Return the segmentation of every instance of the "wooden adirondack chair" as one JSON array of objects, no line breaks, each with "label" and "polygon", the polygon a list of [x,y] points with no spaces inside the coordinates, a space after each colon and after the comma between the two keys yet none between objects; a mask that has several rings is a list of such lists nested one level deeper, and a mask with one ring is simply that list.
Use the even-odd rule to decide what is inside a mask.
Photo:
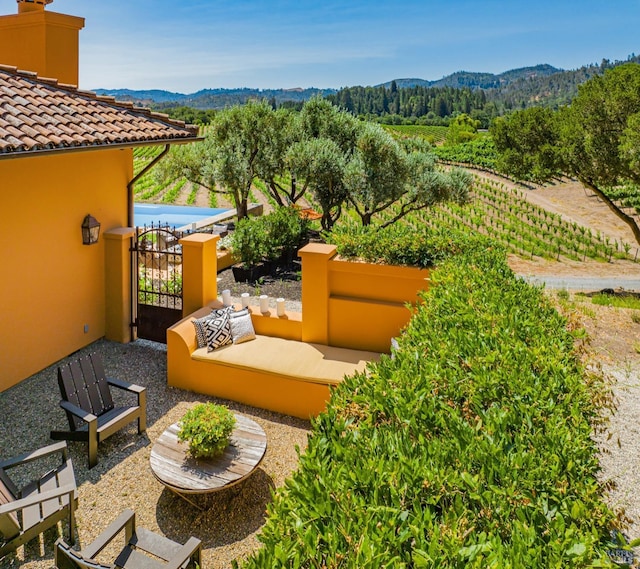
[{"label": "wooden adirondack chair", "polygon": [[[58,569],[106,569],[115,567],[125,569],[174,569],[201,566],[201,541],[191,536],[183,546],[163,536],[158,535],[142,528],[136,529],[134,512],[126,509],[92,544],[80,551],[75,551],[60,538],[56,541],[55,556],[55,564]],[[125,546],[112,564],[106,564],[96,561],[95,557],[119,535],[125,529]]]},{"label": "wooden adirondack chair", "polygon": [[[66,442],[59,442],[29,453],[0,462],[0,559],[9,553],[67,517],[69,528],[70,541],[74,543],[75,527],[74,513],[77,503],[76,482],[72,464],[67,452]],[[12,481],[6,471],[12,468],[60,453],[62,462],[54,469],[20,488]]]},{"label": "wooden adirondack chair", "polygon": [[[58,382],[62,398],[60,405],[66,412],[71,431],[51,431],[51,438],[58,440],[71,440],[88,442],[88,455],[90,468],[96,465],[98,444],[131,422],[138,420],[138,433],[143,433],[146,429],[146,388],[116,379],[106,377],[101,358],[98,354],[92,354],[58,368]],[[110,390],[110,385],[137,395],[137,405],[115,407]]]}]

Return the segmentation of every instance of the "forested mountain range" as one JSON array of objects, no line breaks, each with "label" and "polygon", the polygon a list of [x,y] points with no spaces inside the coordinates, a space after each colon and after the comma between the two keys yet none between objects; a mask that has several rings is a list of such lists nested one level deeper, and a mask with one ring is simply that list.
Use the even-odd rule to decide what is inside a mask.
[{"label": "forested mountain range", "polygon": [[[131,101],[144,105],[151,105],[157,108],[168,106],[187,106],[197,109],[215,109],[242,103],[251,98],[267,99],[279,105],[285,102],[302,102],[318,94],[324,96],[337,93],[338,89],[327,89],[307,88],[263,90],[247,88],[227,89],[206,89],[189,94],[160,90],[100,89],[94,91],[99,94],[113,96],[120,100]],[[489,89],[507,85],[522,78],[541,77],[562,71],[547,64],[511,70],[500,74],[459,71],[434,81],[416,78],[394,80],[398,88],[421,87],[440,87]],[[393,81],[375,86],[390,88]],[[358,90],[362,87],[352,87]]]},{"label": "forested mountain range", "polygon": [[[442,79],[431,81],[414,78],[394,80],[398,88],[403,88],[419,86],[422,87],[444,87],[465,88],[463,87],[486,89],[496,88],[513,82],[520,79],[532,78],[545,76],[564,71],[547,64],[543,64],[532,67],[519,68],[498,74],[475,72],[459,71],[444,77]],[[387,88],[391,87],[392,81],[390,81],[378,86],[383,86]]]},{"label": "forested mountain range", "polygon": [[640,56],[631,55],[627,60],[612,62],[604,59],[600,64],[587,65],[575,70],[566,71],[543,65],[513,70],[499,75],[459,72],[446,77],[437,82],[425,82],[409,79],[396,80],[373,87],[348,87],[327,96],[334,104],[347,109],[357,115],[393,124],[412,122],[423,124],[447,124],[450,116],[457,113],[465,113],[480,121],[483,127],[487,127],[492,119],[511,110],[533,106],[547,106],[553,108],[569,103],[577,92],[578,86],[590,78],[620,64],[628,62],[640,63]]},{"label": "forested mountain range", "polygon": [[450,116],[457,113],[465,113],[480,121],[483,127],[487,127],[492,119],[511,110],[536,105],[548,106],[554,108],[568,103],[575,95],[580,84],[592,77],[622,63],[631,62],[640,63],[640,57],[632,54],[627,60],[611,62],[605,59],[599,64],[586,65],[574,70],[561,70],[546,64],[516,69],[497,74],[459,71],[435,81],[420,79],[396,79],[380,85],[346,87],[339,90],[311,88],[303,89],[207,89],[188,94],[159,90],[140,91],[125,89],[97,89],[96,92],[168,112],[175,107],[203,110],[218,109],[244,103],[250,99],[266,99],[274,106],[300,106],[313,96],[320,95],[357,115],[389,123],[447,124]]},{"label": "forested mountain range", "polygon": [[278,105],[287,102],[303,102],[317,95],[323,96],[337,91],[333,89],[303,88],[285,89],[256,89],[248,88],[226,89],[221,88],[217,89],[205,89],[190,94],[186,94],[160,90],[101,89],[95,89],[96,94],[114,96],[119,100],[130,101],[140,105],[149,106],[159,109],[176,106],[186,106],[197,109],[219,109],[238,104],[243,104],[250,99],[267,99]]}]

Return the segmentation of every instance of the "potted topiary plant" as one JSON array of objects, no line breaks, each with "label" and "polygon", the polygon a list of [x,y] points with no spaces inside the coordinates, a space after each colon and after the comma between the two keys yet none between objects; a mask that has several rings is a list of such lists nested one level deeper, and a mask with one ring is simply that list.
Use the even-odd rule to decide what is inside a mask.
[{"label": "potted topiary plant", "polygon": [[227,446],[236,423],[236,419],[234,415],[227,407],[209,402],[197,404],[184,414],[179,424],[178,439],[189,444],[189,453],[195,458],[212,458],[222,453]]},{"label": "potted topiary plant", "polygon": [[309,221],[300,216],[299,211],[293,207],[282,206],[276,209],[264,218],[267,225],[270,244],[271,258],[278,266],[291,267],[295,258],[297,257],[297,251],[304,243],[307,238],[309,226]]},{"label": "potted topiary plant", "polygon": [[268,273],[264,267],[263,260],[266,255],[267,241],[266,228],[264,223],[261,218],[244,218],[238,222],[230,238],[230,243],[234,256],[240,260],[240,263],[232,267],[233,274],[237,282],[252,282]]}]

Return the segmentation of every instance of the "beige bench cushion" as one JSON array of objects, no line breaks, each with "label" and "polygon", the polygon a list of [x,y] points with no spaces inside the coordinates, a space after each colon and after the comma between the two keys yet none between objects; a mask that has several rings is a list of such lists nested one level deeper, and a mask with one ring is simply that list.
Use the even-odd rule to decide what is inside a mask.
[{"label": "beige bench cushion", "polygon": [[279,375],[310,382],[334,384],[339,383],[345,375],[364,370],[368,361],[377,361],[380,355],[374,352],[353,350],[259,335],[255,339],[245,343],[226,346],[208,353],[206,348],[195,349],[191,357],[196,360],[214,362],[221,365],[256,371],[261,373]]}]

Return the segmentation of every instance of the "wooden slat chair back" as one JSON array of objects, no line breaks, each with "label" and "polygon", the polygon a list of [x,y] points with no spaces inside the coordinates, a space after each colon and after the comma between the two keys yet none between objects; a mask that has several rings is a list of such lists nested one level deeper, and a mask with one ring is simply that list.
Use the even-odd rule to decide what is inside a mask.
[{"label": "wooden slat chair back", "polygon": [[[66,442],[59,442],[27,454],[0,462],[0,559],[37,536],[63,519],[68,518],[70,540],[73,544],[75,532],[75,519],[74,514],[77,504],[77,497],[75,477],[71,460],[68,456]],[[61,454],[61,461],[58,466],[20,488],[12,481],[7,472],[11,468],[29,463],[56,454]]]},{"label": "wooden slat chair back", "polygon": [[[21,529],[19,521],[15,512],[11,511],[0,515],[0,537],[7,541],[12,539],[19,535]],[[16,498],[16,493],[9,490],[9,486],[12,485],[9,480],[6,480],[4,471],[0,471],[0,508],[14,502]]]},{"label": "wooden slat chair back", "polygon": [[[99,417],[115,408],[101,359],[94,354],[86,358],[74,361],[65,366],[58,368],[58,382],[61,393],[66,400],[80,408]],[[81,429],[84,423],[79,417],[67,412],[71,430]]]},{"label": "wooden slat chair back", "polygon": [[[123,569],[186,569],[190,567],[201,567],[201,541],[191,536],[183,546],[161,535],[156,534],[143,528],[136,528],[134,511],[126,510],[109,525],[95,541],[81,551],[75,551],[61,538],[56,541],[55,552],[55,564],[58,569],[103,569],[116,567]],[[123,530],[125,545],[112,563],[105,565],[95,559]]]},{"label": "wooden slat chair back", "polygon": [[[100,416],[114,408],[113,402],[102,364],[99,358],[92,359],[84,358],[72,362],[67,366],[58,368],[58,382],[61,393],[66,400],[80,408],[95,415]],[[76,430],[82,428],[83,422],[80,418],[71,413],[67,413],[71,430]]]},{"label": "wooden slat chair back", "polygon": [[114,569],[115,565],[111,564],[107,565],[94,560],[88,560],[83,558],[79,553],[75,551],[63,541],[56,543],[56,569]]},{"label": "wooden slat chair back", "polygon": [[[133,421],[138,421],[138,433],[146,431],[146,388],[112,378],[107,378],[102,361],[98,354],[91,354],[58,368],[58,383],[62,399],[60,404],[67,414],[70,431],[51,431],[51,438],[58,439],[84,441],[88,443],[89,466],[93,467],[97,462],[97,449],[99,443]],[[137,405],[115,406],[110,390],[112,386],[137,395]]]}]

